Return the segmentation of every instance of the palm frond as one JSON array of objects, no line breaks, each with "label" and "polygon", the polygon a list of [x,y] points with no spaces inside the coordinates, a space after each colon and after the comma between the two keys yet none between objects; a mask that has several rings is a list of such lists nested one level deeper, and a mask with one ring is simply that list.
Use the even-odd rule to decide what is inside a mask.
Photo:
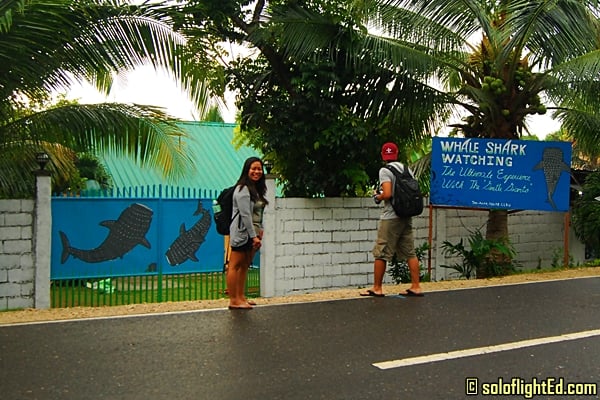
[{"label": "palm frond", "polygon": [[182,131],[163,110],[156,107],[128,104],[71,105],[53,108],[37,113],[28,112],[23,116],[23,106],[29,99],[38,104],[47,99],[49,93],[67,91],[74,81],[87,81],[106,94],[110,91],[115,75],[144,64],[168,71],[203,113],[207,107],[211,89],[189,59],[182,56],[186,38],[171,29],[171,6],[152,2],[134,5],[124,0],[5,0],[0,5],[0,151],[2,163],[0,167],[2,193],[10,193],[11,187],[17,193],[28,188],[17,181],[31,182],[29,172],[35,152],[44,149],[53,157],[55,173],[66,176],[72,167],[68,154],[77,151],[111,151],[131,156],[145,167],[161,169],[166,180],[173,182],[193,169],[193,164],[186,152]]},{"label": "palm frond", "polygon": [[37,146],[43,148],[46,142],[55,143],[77,151],[110,152],[127,155],[138,161],[142,166],[161,170],[166,180],[175,181],[180,177],[193,171],[193,163],[185,149],[185,132],[180,128],[162,111],[155,107],[114,103],[91,105],[70,105],[54,108],[22,118],[0,127],[0,137],[3,150],[14,148],[20,143],[27,142],[31,148]]},{"label": "palm frond", "polygon": [[30,198],[34,196],[35,184],[35,171],[40,170],[36,160],[37,153],[44,152],[49,155],[50,161],[45,169],[51,171],[52,182],[67,182],[76,173],[75,158],[75,153],[70,149],[55,143],[43,142],[20,141],[15,143],[4,144],[0,146],[0,180],[0,198]]},{"label": "palm frond", "polygon": [[[598,37],[593,33],[598,31],[597,5],[590,4],[598,2],[554,1],[539,1],[520,0],[511,2],[508,7],[508,17],[502,29],[511,33],[511,41],[504,45],[506,50],[512,49],[517,51],[518,55],[526,49],[531,52],[539,63],[539,68],[550,69],[556,65],[597,49],[598,45]],[[594,15],[594,8],[596,8],[596,15]]]},{"label": "palm frond", "polygon": [[577,144],[580,150],[593,154],[596,153],[600,139],[600,117],[597,112],[597,108],[593,109],[574,105],[572,108],[560,108],[555,113],[555,117],[562,122],[562,128],[568,132]]},{"label": "palm frond", "polygon": [[419,0],[386,0],[378,2],[377,12],[373,18],[376,22],[375,26],[393,37],[400,38],[412,43],[444,52],[449,52],[463,49],[464,44],[477,32],[483,31],[489,34],[491,23],[487,12],[488,6],[485,2],[465,1],[456,2]]},{"label": "palm frond", "polygon": [[103,3],[50,0],[36,0],[27,3],[22,14],[14,16],[11,29],[0,37],[0,65],[11,65],[11,74],[0,74],[0,82],[4,96],[18,90],[30,97],[35,97],[39,91],[61,91],[69,87],[73,77],[78,80],[86,80],[97,85],[99,89],[105,90],[109,87],[106,80],[111,72],[130,69],[143,63],[166,67],[178,74],[181,70],[174,52],[177,47],[183,45],[184,39],[171,31],[167,24],[151,18],[155,14],[151,7],[146,5],[141,6],[133,14],[125,3]]},{"label": "palm frond", "polygon": [[421,157],[416,161],[410,165],[410,169],[414,174],[415,178],[419,181],[419,185],[423,193],[429,194],[430,190],[431,160],[431,151]]},{"label": "palm frond", "polygon": [[22,12],[25,5],[25,0],[5,0],[0,3],[0,33],[5,33],[9,31],[12,25],[13,21],[13,16],[18,13]]},{"label": "palm frond", "polygon": [[560,96],[578,96],[589,91],[590,87],[589,83],[597,80],[596,77],[600,76],[600,50],[593,50],[572,58],[554,66],[552,70],[548,71],[555,79],[554,84],[548,88],[554,94]]}]

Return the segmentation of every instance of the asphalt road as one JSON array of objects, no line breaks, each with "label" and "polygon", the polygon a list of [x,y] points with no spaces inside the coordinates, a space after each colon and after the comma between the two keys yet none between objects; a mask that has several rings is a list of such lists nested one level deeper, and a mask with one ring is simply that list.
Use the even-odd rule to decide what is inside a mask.
[{"label": "asphalt road", "polygon": [[[314,399],[446,399],[485,398],[482,393],[496,393],[500,390],[514,390],[517,396],[495,395],[486,398],[585,399],[600,397],[578,395],[552,396],[550,390],[560,390],[560,383],[600,383],[600,277],[429,293],[424,298],[406,298],[395,296],[258,307],[250,311],[210,310],[193,312],[6,326],[0,327],[0,399],[5,400],[36,399],[141,399],[145,400]],[[546,395],[530,396],[525,392],[535,387]],[[466,389],[476,391],[480,396],[467,396]],[[587,390],[581,384],[570,389]],[[432,356],[427,359],[414,359],[421,356]]]}]

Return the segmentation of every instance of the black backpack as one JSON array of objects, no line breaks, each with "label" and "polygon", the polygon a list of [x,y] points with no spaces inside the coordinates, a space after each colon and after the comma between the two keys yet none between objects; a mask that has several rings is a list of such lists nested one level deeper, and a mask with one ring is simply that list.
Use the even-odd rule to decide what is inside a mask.
[{"label": "black backpack", "polygon": [[230,225],[232,220],[233,202],[233,196],[236,186],[236,185],[223,189],[217,198],[216,202],[213,206],[213,210],[214,212],[213,217],[216,227],[217,232],[222,235],[230,235]]},{"label": "black backpack", "polygon": [[410,217],[420,215],[423,211],[423,197],[418,182],[411,174],[407,166],[404,165],[403,172],[399,172],[398,169],[390,165],[385,166],[392,171],[395,177],[395,183],[393,189],[393,195],[390,200],[393,208],[396,214],[401,217]]}]

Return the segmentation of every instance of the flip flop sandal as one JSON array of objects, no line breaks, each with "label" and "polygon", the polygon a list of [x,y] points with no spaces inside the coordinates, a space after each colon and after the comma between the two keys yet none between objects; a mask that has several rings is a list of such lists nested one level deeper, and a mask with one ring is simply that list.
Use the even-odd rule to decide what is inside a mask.
[{"label": "flip flop sandal", "polygon": [[380,294],[376,293],[372,290],[369,290],[365,293],[359,293],[360,296],[364,296],[379,297],[385,297],[385,294]]}]

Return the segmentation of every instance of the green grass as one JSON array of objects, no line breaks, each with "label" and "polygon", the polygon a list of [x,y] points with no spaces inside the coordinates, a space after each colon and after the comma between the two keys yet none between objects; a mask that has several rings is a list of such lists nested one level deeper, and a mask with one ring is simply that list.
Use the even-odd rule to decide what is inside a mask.
[{"label": "green grass", "polygon": [[[201,273],[149,276],[112,277],[109,282],[100,282],[104,280],[86,281],[77,279],[58,281],[53,281],[51,287],[51,307],[55,308],[68,307],[83,307],[106,306],[177,301],[211,300],[225,298],[226,294],[225,274],[220,272],[213,273]],[[248,276],[246,291],[247,297],[259,297],[259,269],[250,269]]]}]

